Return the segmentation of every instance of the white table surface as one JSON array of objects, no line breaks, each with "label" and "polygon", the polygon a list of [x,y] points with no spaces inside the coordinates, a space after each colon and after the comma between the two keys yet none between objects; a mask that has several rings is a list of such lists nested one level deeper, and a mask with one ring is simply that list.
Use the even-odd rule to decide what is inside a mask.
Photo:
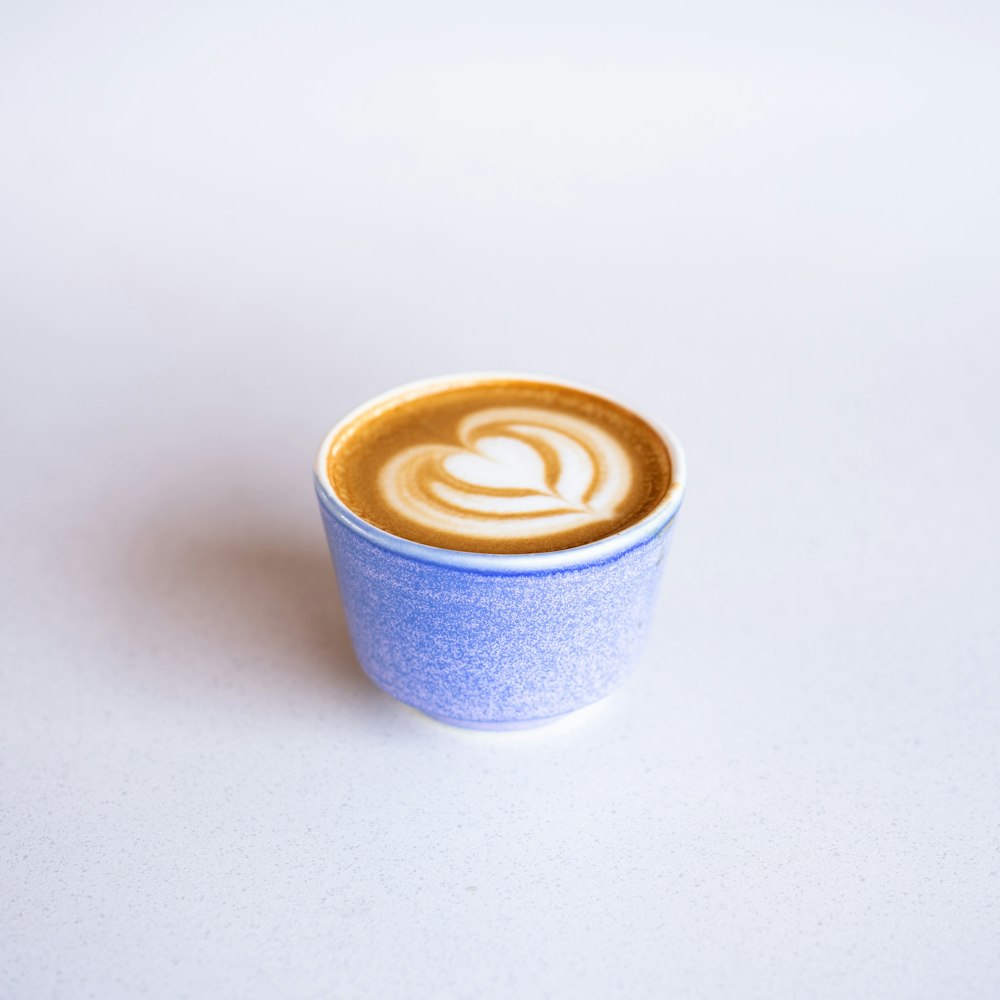
[{"label": "white table surface", "polygon": [[[861,998],[958,999],[1000,996],[1000,555],[998,551],[1000,39],[996,4],[782,4],[727,5],[13,4],[0,33],[0,471],[0,997],[24,998]],[[527,734],[472,734],[439,726],[374,689],[350,651],[309,479],[314,447],[344,410],[397,383],[441,372],[492,368],[549,372],[601,387],[671,425],[687,447],[691,478],[648,654],[626,688],[583,718]]]}]

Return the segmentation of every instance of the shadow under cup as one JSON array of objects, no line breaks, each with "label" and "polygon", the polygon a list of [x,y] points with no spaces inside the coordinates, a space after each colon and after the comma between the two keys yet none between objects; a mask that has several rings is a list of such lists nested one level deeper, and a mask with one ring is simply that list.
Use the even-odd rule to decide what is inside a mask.
[{"label": "shadow under cup", "polygon": [[[664,499],[639,522],[590,544],[548,552],[516,554],[477,553],[439,548],[397,537],[365,521],[345,505],[334,492],[326,468],[327,454],[338,433],[377,403],[414,388],[410,385],[369,402],[349,415],[331,431],[321,447],[315,471],[315,485],[353,646],[362,668],[375,683],[390,694],[442,722],[477,729],[517,729],[543,724],[602,699],[622,683],[641,654],[683,490],[685,460],[671,434],[655,427],[671,455],[672,481]],[[552,379],[520,375],[533,381],[569,385]],[[448,386],[454,376],[422,384]]]}]

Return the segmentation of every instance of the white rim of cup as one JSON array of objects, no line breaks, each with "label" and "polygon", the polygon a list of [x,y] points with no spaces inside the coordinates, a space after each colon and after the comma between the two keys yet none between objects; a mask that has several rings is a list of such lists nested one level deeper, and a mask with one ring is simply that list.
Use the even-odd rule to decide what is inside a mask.
[{"label": "white rim of cup", "polygon": [[[617,557],[662,529],[672,520],[681,506],[686,480],[686,465],[683,450],[673,434],[644,415],[597,390],[568,380],[534,373],[485,371],[459,373],[412,381],[371,398],[350,411],[327,433],[318,451],[314,469],[314,479],[318,495],[325,508],[348,528],[382,548],[417,561],[488,573],[556,571],[604,562]],[[550,551],[522,553],[486,553],[444,548],[404,538],[377,527],[359,516],[337,496],[328,473],[328,457],[334,441],[344,429],[363,415],[390,403],[424,395],[436,388],[457,387],[492,380],[522,380],[578,390],[625,410],[642,420],[659,436],[666,447],[671,461],[671,482],[664,496],[654,508],[638,521],[612,534],[582,545]]]}]

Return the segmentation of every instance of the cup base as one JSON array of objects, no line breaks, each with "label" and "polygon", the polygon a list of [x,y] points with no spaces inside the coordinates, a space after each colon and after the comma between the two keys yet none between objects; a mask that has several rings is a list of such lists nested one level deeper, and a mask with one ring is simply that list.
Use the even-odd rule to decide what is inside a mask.
[{"label": "cup base", "polygon": [[558,715],[539,719],[506,721],[483,721],[454,719],[423,712],[430,718],[437,722],[451,726],[466,729],[484,731],[513,731],[543,727],[565,717],[573,713],[565,713]]},{"label": "cup base", "polygon": [[560,714],[539,718],[523,720],[493,721],[455,719],[438,715],[423,709],[416,709],[422,714],[434,721],[446,725],[467,730],[500,732],[539,729],[567,720],[581,720],[591,715],[606,699],[600,700]]}]

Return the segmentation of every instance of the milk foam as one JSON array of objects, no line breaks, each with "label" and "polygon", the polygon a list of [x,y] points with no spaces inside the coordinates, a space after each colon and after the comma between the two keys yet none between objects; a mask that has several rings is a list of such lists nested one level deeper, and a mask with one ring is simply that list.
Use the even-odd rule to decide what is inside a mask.
[{"label": "milk foam", "polygon": [[386,460],[379,473],[377,487],[382,502],[397,515],[431,530],[476,539],[501,541],[540,539],[616,518],[633,485],[633,465],[620,442],[594,422],[566,412],[531,406],[494,406],[464,415],[455,429],[459,446],[432,440],[403,448]]}]

